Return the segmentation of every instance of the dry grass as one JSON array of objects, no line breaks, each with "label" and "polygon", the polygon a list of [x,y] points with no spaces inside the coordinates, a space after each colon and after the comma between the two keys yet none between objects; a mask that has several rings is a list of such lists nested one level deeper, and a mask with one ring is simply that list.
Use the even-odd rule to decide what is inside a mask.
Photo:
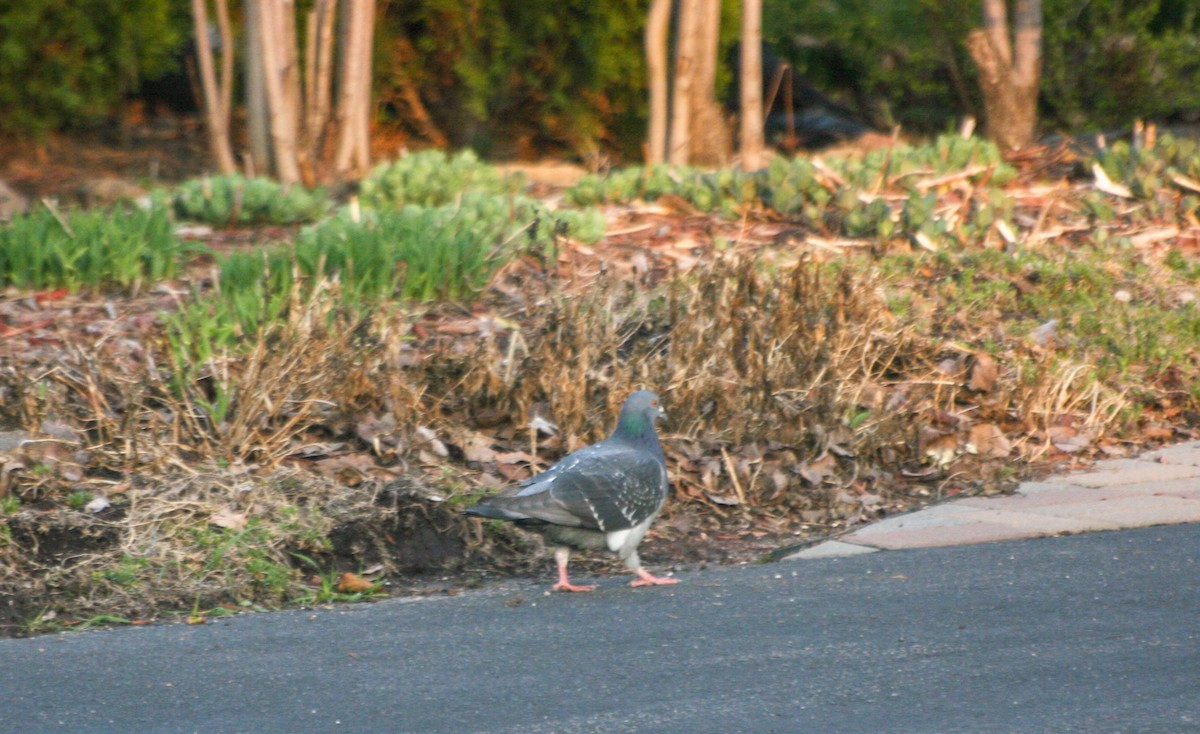
[{"label": "dry grass", "polygon": [[[677,493],[660,532],[670,535],[731,526],[821,532],[949,492],[999,491],[1048,449],[1093,444],[1132,421],[1128,392],[1101,379],[1087,361],[1018,340],[994,357],[981,347],[987,336],[963,323],[941,333],[924,325],[929,309],[912,308],[903,316],[888,307],[888,283],[869,266],[804,259],[783,265],[733,252],[657,285],[610,275],[544,289],[517,274],[522,301],[494,295],[487,329],[438,330],[463,314],[452,307],[426,314],[386,308],[354,319],[341,310],[335,284],[326,284],[305,302],[294,298],[281,321],[232,351],[177,371],[163,327],[139,341],[83,337],[43,369],[7,369],[0,377],[9,419],[34,430],[55,429],[8,457],[0,491],[22,501],[0,540],[0,588],[23,605],[10,621],[53,609],[77,619],[98,614],[139,617],[154,608],[281,603],[313,597],[312,573],[365,569],[390,577],[462,567],[485,545],[502,565],[523,540],[502,531],[484,533],[459,519],[455,508],[531,468],[470,451],[465,432],[496,452],[536,454],[543,461],[605,435],[627,392],[642,385],[662,392],[671,418],[666,443]],[[64,509],[70,494],[110,497],[114,507],[97,514]],[[556,422],[559,435],[540,439],[527,428],[536,416]]]},{"label": "dry grass", "polygon": [[233,610],[308,601],[329,601],[317,592],[330,575],[345,571],[385,578],[460,568],[483,544],[450,508],[428,503],[426,489],[407,483],[370,483],[352,487],[298,470],[280,470],[256,476],[213,468],[186,476],[134,476],[128,483],[108,488],[115,506],[99,513],[21,511],[9,517],[4,543],[0,543],[0,589],[11,602],[9,610],[0,609],[0,628],[16,632],[18,620],[32,631],[73,625],[100,616],[131,620],[156,616],[164,610]]}]

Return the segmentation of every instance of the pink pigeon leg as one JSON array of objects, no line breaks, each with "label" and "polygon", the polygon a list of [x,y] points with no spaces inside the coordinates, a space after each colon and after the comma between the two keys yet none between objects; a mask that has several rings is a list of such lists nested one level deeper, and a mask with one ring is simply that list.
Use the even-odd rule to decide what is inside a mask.
[{"label": "pink pigeon leg", "polygon": [[560,546],[555,549],[555,555],[559,576],[559,580],[551,589],[555,591],[578,592],[586,592],[593,591],[596,587],[593,585],[577,585],[570,583],[568,578],[567,565],[570,554],[570,549],[564,546]]},{"label": "pink pigeon leg", "polygon": [[657,577],[653,575],[641,568],[637,568],[636,572],[639,577],[630,583],[630,586],[637,587],[651,585],[673,585],[678,583],[677,579],[669,577]]}]

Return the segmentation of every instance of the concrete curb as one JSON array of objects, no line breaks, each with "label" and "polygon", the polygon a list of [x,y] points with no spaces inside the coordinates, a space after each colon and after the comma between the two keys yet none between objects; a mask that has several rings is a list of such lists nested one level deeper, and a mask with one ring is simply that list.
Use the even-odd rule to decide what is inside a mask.
[{"label": "concrete curb", "polygon": [[1200,522],[1200,440],[1150,452],[1138,458],[1100,461],[1089,470],[1021,484],[1013,495],[965,498],[907,514],[891,517],[781,557],[782,561],[855,555],[882,550],[947,546],[1182,523]]}]

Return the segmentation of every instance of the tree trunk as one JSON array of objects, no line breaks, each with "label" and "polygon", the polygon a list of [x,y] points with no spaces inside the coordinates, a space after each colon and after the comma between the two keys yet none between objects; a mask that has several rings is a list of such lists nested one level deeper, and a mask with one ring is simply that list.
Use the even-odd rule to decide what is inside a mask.
[{"label": "tree trunk", "polygon": [[980,83],[983,94],[988,136],[1005,150],[1015,150],[1026,146],[1035,139],[1037,123],[1037,98],[1041,67],[1042,8],[1040,0],[1016,0],[1014,17],[1015,43],[1009,40],[1006,3],[1002,0],[983,0],[984,29],[972,31],[967,40],[968,49],[980,72]]},{"label": "tree trunk", "polygon": [[[299,181],[308,184],[314,183],[313,166],[304,132],[304,105],[300,74],[301,67],[298,48],[298,38],[295,9],[295,0],[279,0],[278,6],[280,15],[277,29],[278,49],[281,54],[279,61],[279,70],[284,97],[283,102],[292,139],[293,154],[299,173]],[[279,178],[283,183],[282,173]]]},{"label": "tree trunk", "polygon": [[748,171],[756,170],[763,165],[764,149],[764,127],[762,93],[761,0],[743,0],[742,16],[740,72],[740,153],[742,169]]},{"label": "tree trunk", "polygon": [[647,58],[648,85],[650,96],[649,123],[649,138],[647,152],[647,163],[652,165],[666,160],[667,145],[668,65],[667,53],[671,0],[652,0],[645,31],[645,43]]},{"label": "tree trunk", "polygon": [[290,94],[286,88],[287,76],[286,62],[287,44],[284,34],[287,30],[284,25],[285,12],[284,3],[288,0],[262,0],[262,45],[265,86],[268,100],[272,146],[276,175],[282,183],[288,184],[300,182],[300,172],[297,155],[297,110],[289,105]]},{"label": "tree trunk", "polygon": [[192,8],[196,31],[197,57],[202,85],[204,106],[210,145],[220,171],[227,174],[235,172],[237,168],[230,140],[230,114],[231,108],[233,49],[226,0],[216,0],[218,25],[222,38],[222,80],[219,86],[217,81],[209,32],[206,0],[192,0]]},{"label": "tree trunk", "polygon": [[339,104],[339,139],[335,161],[335,170],[340,174],[365,173],[370,165],[371,60],[373,44],[375,0],[357,0],[343,4],[344,13],[339,78],[340,97]]},{"label": "tree trunk", "polygon": [[334,62],[333,52],[336,23],[337,0],[317,0],[309,14],[306,55],[305,96],[306,117],[305,126],[305,136],[308,158],[315,162],[323,160],[325,143],[332,107],[332,86]]},{"label": "tree trunk", "polygon": [[357,138],[358,138],[355,164],[358,172],[365,175],[371,166],[371,146],[372,96],[371,98],[375,23],[376,0],[361,0],[363,6],[362,11],[364,17],[362,33],[359,44],[361,72]]},{"label": "tree trunk", "polygon": [[264,61],[262,51],[262,0],[245,0],[245,86],[247,121],[250,146],[250,172],[255,175],[267,175],[272,169],[270,150],[269,113],[266,95],[264,73]]},{"label": "tree trunk", "polygon": [[706,165],[725,165],[730,157],[731,142],[722,107],[716,100],[715,91],[719,41],[720,0],[700,0],[700,14],[698,40],[691,104],[692,114],[691,129],[690,162]]},{"label": "tree trunk", "polygon": [[675,166],[688,164],[691,146],[690,127],[693,117],[692,108],[696,59],[702,23],[701,7],[704,0],[679,0],[680,11],[677,21],[677,46],[669,125],[668,162]]}]

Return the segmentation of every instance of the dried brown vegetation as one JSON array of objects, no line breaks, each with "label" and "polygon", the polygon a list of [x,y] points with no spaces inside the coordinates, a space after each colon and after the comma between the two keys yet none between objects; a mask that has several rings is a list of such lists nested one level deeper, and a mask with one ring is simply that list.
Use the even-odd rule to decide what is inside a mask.
[{"label": "dried brown vegetation", "polygon": [[[178,282],[135,297],[109,299],[94,292],[3,293],[0,313],[0,624],[36,629],[109,614],[132,620],[159,610],[344,599],[452,571],[456,586],[494,568],[525,569],[538,562],[521,534],[460,519],[457,509],[605,434],[628,391],[644,386],[660,391],[670,415],[665,440],[675,493],[646,546],[661,565],[749,558],[792,540],[816,536],[952,494],[1002,492],[1026,475],[1197,433],[1200,417],[1195,205],[1168,191],[1147,205],[1113,207],[1099,183],[993,192],[1012,207],[1011,223],[979,221],[961,243],[900,235],[850,239],[819,228],[829,223],[752,210],[739,222],[668,205],[612,205],[609,234],[595,246],[564,242],[508,263],[474,303],[350,308],[335,282],[296,285],[279,318],[220,349],[180,349],[168,314],[186,305]],[[886,196],[935,207],[924,222],[931,233],[976,199],[976,183],[938,176],[939,199],[889,191]]]}]

